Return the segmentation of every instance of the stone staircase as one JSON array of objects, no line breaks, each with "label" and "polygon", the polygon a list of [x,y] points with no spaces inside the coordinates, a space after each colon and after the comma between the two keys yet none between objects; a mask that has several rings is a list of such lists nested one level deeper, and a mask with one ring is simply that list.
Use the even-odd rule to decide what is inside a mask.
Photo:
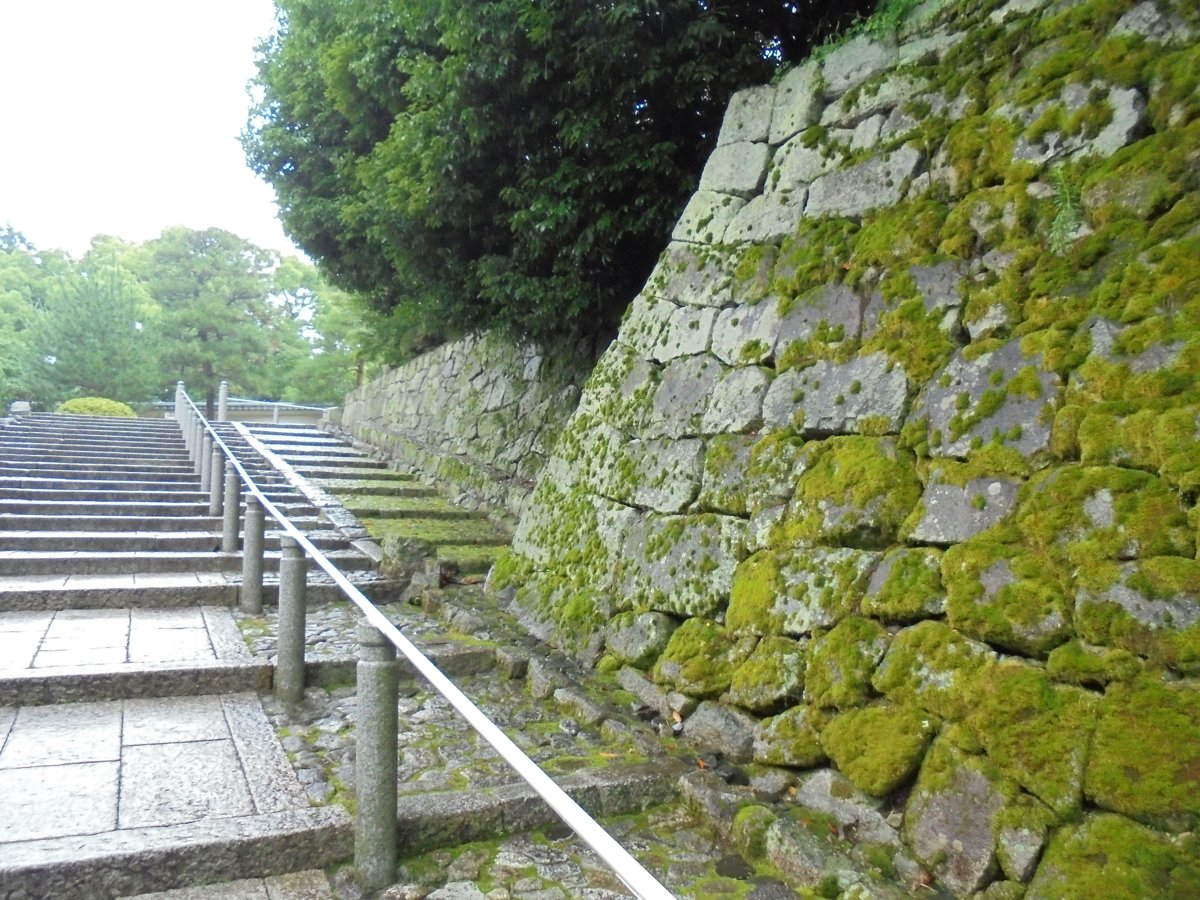
[{"label": "stone staircase", "polygon": [[[361,898],[350,868],[354,796],[356,611],[322,572],[309,573],[305,699],[298,705],[283,705],[270,694],[277,632],[277,582],[264,585],[265,610],[259,615],[237,609],[240,554],[220,552],[220,530],[173,423],[32,415],[0,426],[0,899],[129,896],[205,884],[169,898]],[[734,887],[747,871],[720,872],[730,857],[723,829],[680,801],[681,774],[712,776],[670,752],[647,723],[646,704],[612,680],[594,682],[523,632],[478,582],[508,536],[481,516],[448,503],[433,489],[312,428],[225,423],[215,426],[255,479],[425,653],[562,786],[624,838],[680,897],[707,895],[697,885]],[[614,877],[442,699],[400,662],[408,679],[400,700],[398,819],[403,858],[391,896],[474,897],[628,897]],[[381,550],[375,540],[414,551],[410,566],[387,578],[372,570]],[[773,877],[755,876],[767,896],[795,896]],[[278,556],[278,537],[268,530],[268,568]]]},{"label": "stone staircase", "polygon": [[[241,554],[220,552],[221,519],[213,517],[174,422],[65,416],[27,416],[0,427],[0,897],[108,897],[239,877],[289,876],[294,884],[323,883],[298,874],[349,856],[351,820],[339,806],[312,807],[267,718],[258,693],[271,685],[271,662],[252,656],[233,617]],[[258,463],[260,476],[276,501],[363,578],[375,578],[372,561],[324,526],[301,494]],[[278,568],[278,536],[273,537],[265,566]]]}]

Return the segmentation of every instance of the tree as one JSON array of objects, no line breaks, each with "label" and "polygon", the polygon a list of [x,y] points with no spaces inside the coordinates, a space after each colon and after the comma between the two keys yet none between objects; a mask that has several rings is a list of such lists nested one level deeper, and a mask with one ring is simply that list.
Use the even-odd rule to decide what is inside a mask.
[{"label": "tree", "polygon": [[178,227],[166,229],[161,236],[145,245],[147,256],[143,276],[145,287],[161,310],[153,326],[153,336],[160,349],[163,373],[170,384],[179,379],[204,393],[211,414],[220,380],[228,380],[235,391],[254,393],[271,379],[271,368],[276,356],[290,343],[298,340],[298,324],[270,301],[272,276],[279,264],[278,256],[221,229],[211,228],[202,232]]},{"label": "tree", "polygon": [[519,0],[466,4],[443,0],[279,0],[278,32],[260,47],[257,104],[243,141],[251,164],[276,190],[287,230],[338,284],[363,292],[402,329],[452,334],[491,324],[534,335],[609,325],[645,279],[708,154],[728,98],[735,88],[767,79],[773,65],[810,46],[816,26],[829,27],[872,5],[868,0],[836,5],[825,0],[747,3],[724,0],[615,0],[604,4]]}]

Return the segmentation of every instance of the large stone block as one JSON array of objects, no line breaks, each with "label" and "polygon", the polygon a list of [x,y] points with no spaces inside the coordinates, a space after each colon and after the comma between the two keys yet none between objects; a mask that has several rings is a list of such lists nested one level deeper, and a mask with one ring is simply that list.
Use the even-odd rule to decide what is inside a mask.
[{"label": "large stone block", "polygon": [[825,98],[833,99],[862,84],[871,78],[896,66],[898,59],[898,48],[891,38],[876,40],[866,35],[860,35],[847,41],[837,48],[824,59],[821,72],[824,82],[823,89]]},{"label": "large stone block", "polygon": [[763,423],[762,411],[763,401],[770,383],[769,371],[759,367],[743,367],[728,370],[714,386],[702,422],[702,429],[705,434],[745,433],[757,431]]},{"label": "large stone block", "polygon": [[789,190],[775,190],[752,198],[737,214],[727,228],[724,240],[729,243],[744,243],[761,244],[775,242],[795,232],[803,216],[807,192],[805,187],[796,187]]},{"label": "large stone block", "polygon": [[794,707],[779,715],[761,720],[756,730],[753,746],[753,761],[763,764],[805,768],[821,764],[827,758],[820,742],[820,729],[827,721],[829,716],[806,705]]},{"label": "large stone block", "polygon": [[823,342],[831,344],[859,336],[862,327],[863,299],[850,288],[842,285],[826,285],[815,289],[791,301],[779,315],[779,325],[774,350],[775,359],[779,359],[797,343],[820,337]]},{"label": "large stone block", "polygon": [[759,714],[777,712],[800,700],[804,689],[806,644],[786,638],[773,636],[762,639],[747,659],[733,674],[731,686],[724,698],[730,703]]},{"label": "large stone block", "polygon": [[810,60],[788,71],[780,81],[776,89],[773,114],[771,122],[769,142],[774,145],[778,145],[818,121],[825,101],[821,93],[821,79],[819,63],[814,60]]},{"label": "large stone block", "polygon": [[628,601],[632,604],[681,616],[718,615],[727,603],[734,571],[744,554],[745,521],[733,517],[704,514],[692,516],[647,517],[629,531],[624,548],[619,580]]},{"label": "large stone block", "polygon": [[716,244],[722,242],[727,227],[746,202],[744,199],[709,190],[702,190],[693,194],[672,232],[672,240],[701,244]]},{"label": "large stone block", "polygon": [[816,706],[846,709],[866,703],[872,692],[870,680],[889,643],[889,636],[883,627],[872,620],[852,615],[814,640],[809,648],[805,678],[805,699]]},{"label": "large stone block", "polygon": [[808,439],[867,432],[874,434],[898,432],[905,416],[908,398],[908,381],[903,370],[880,352],[854,358],[844,363],[824,359],[803,370],[791,370],[778,377],[772,385],[764,406],[764,421],[772,428],[791,427]]},{"label": "large stone block", "polygon": [[711,191],[748,199],[761,191],[763,185],[771,152],[766,143],[737,142],[718,146],[710,155],[701,176],[699,191]]},{"label": "large stone block", "polygon": [[665,648],[679,624],[677,620],[665,614],[651,611],[635,612],[621,613],[610,619],[606,627],[606,647],[620,662],[637,667],[643,667],[654,661]]},{"label": "large stone block", "polygon": [[888,552],[872,575],[861,604],[863,614],[888,622],[911,622],[944,615],[946,606],[946,598],[941,576],[941,555],[939,551],[928,548],[915,549],[899,548]]},{"label": "large stone block", "polygon": [[714,698],[728,690],[735,670],[748,655],[753,645],[752,641],[732,639],[720,624],[709,619],[694,617],[684,622],[674,633],[654,667],[653,673],[655,681],[697,698]]},{"label": "large stone block", "polygon": [[729,254],[715,254],[709,250],[685,243],[673,242],[661,259],[647,282],[646,290],[660,297],[682,305],[706,307],[722,307],[731,302],[732,275],[728,267]]},{"label": "large stone block", "polygon": [[709,440],[706,450],[700,494],[697,499],[697,508],[702,511],[716,512],[743,517],[748,516],[748,492],[745,478],[751,459],[751,450],[758,439],[752,435],[727,434],[715,436]]},{"label": "large stone block", "polygon": [[776,152],[768,177],[766,194],[777,194],[787,191],[794,191],[837,169],[841,161],[840,153],[810,142],[801,135],[791,139]]},{"label": "large stone block", "polygon": [[997,524],[1015,508],[1019,482],[1003,476],[988,476],[962,479],[958,466],[951,462],[932,466],[918,510],[919,517],[908,533],[909,540],[922,543],[948,545],[965,541]]},{"label": "large stone block", "polygon": [[822,746],[841,771],[861,790],[875,797],[886,796],[908,782],[916,773],[938,724],[936,718],[919,709],[884,703],[839,714],[823,729],[821,736]]},{"label": "large stone block", "polygon": [[755,304],[742,304],[721,310],[717,317],[712,336],[712,353],[728,365],[754,365],[767,361],[772,355],[779,326],[779,319],[776,304],[768,300]]},{"label": "large stone block", "polygon": [[921,171],[925,160],[921,151],[909,146],[904,146],[885,156],[877,156],[849,168],[821,176],[810,185],[805,211],[807,217],[831,216],[860,217],[873,210],[896,205],[904,197],[909,181]]},{"label": "large stone block", "polygon": [[688,743],[720,753],[724,758],[736,763],[750,762],[752,755],[753,742],[757,720],[744,712],[717,702],[705,701],[684,722],[683,737]]},{"label": "large stone block", "polygon": [[932,455],[963,457],[975,446],[997,440],[1027,456],[1047,450],[1050,434],[1049,417],[1043,413],[1057,409],[1062,390],[1061,382],[1055,374],[1042,368],[1040,356],[1025,356],[1018,341],[1011,341],[990,352],[971,357],[961,351],[955,355],[942,373],[928,386],[923,403],[914,414],[927,415],[931,434],[930,451]]},{"label": "large stone block", "polygon": [[731,97],[727,106],[717,143],[719,147],[740,142],[766,142],[771,132],[772,115],[776,100],[776,88],[772,85],[761,85],[740,90]]},{"label": "large stone block", "polygon": [[968,640],[943,622],[927,621],[901,630],[896,635],[872,678],[873,687],[896,703],[913,704],[945,718],[961,718],[973,707],[972,693],[974,680],[996,660],[996,653],[984,644]]},{"label": "large stone block", "polygon": [[904,831],[910,845],[917,858],[930,867],[939,882],[958,896],[969,895],[985,886],[997,872],[996,831],[1008,788],[992,767],[961,752],[944,739],[939,739],[932,748],[908,802]]},{"label": "large stone block", "polygon": [[626,446],[621,465],[608,480],[610,496],[621,502],[666,513],[681,512],[694,501],[698,493],[703,470],[704,448],[703,442],[697,439],[653,439],[631,441]]},{"label": "large stone block", "polygon": [[702,423],[714,388],[726,368],[707,354],[674,360],[665,367],[654,397],[650,418],[645,427],[647,436],[678,438],[703,433]]},{"label": "large stone block", "polygon": [[653,359],[664,364],[676,358],[703,354],[709,350],[713,327],[717,314],[717,310],[705,307],[683,306],[675,309],[671,314],[664,329],[660,332],[658,340],[653,352]]}]

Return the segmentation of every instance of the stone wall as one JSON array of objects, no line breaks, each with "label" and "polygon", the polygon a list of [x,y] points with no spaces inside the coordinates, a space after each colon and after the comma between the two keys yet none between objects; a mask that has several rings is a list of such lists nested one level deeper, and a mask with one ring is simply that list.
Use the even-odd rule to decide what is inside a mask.
[{"label": "stone wall", "polygon": [[[859,835],[862,871],[967,895],[993,884],[988,897],[1191,896],[1200,893],[1196,827],[1200,822],[1200,511],[1200,16],[1194,3],[1117,0],[924,3],[897,34],[864,35],[732,99],[717,146],[659,264],[596,368],[538,483],[510,554],[491,574],[533,630],[617,678],[668,722],[682,718],[684,738],[717,745],[729,759],[769,766],[844,833]],[[746,817],[747,847],[770,853],[776,821],[767,811]]]},{"label": "stone wall", "polygon": [[485,506],[502,517],[518,517],[559,432],[576,406],[580,390],[596,358],[595,341],[586,340],[554,348],[517,343],[498,335],[484,334],[444,345],[398,368],[392,368],[347,395],[343,407],[330,413],[330,425],[376,449],[399,466],[456,489],[466,505]]}]

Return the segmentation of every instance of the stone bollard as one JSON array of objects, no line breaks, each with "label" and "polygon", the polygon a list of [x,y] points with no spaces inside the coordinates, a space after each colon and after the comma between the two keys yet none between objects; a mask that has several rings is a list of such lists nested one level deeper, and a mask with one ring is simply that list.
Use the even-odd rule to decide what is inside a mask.
[{"label": "stone bollard", "polygon": [[199,445],[199,453],[196,460],[196,474],[201,478],[201,491],[208,491],[210,487],[212,443],[211,437],[205,429]]},{"label": "stone bollard", "polygon": [[219,383],[218,400],[217,421],[228,421],[228,407],[229,387],[227,381],[223,380]]},{"label": "stone bollard", "polygon": [[239,524],[240,478],[232,461],[226,460],[224,464],[224,487],[223,510],[222,551],[228,553],[235,553],[238,549]]},{"label": "stone bollard", "polygon": [[239,606],[242,611],[253,614],[260,614],[263,608],[262,595],[263,572],[264,522],[264,510],[257,498],[249,494],[246,498],[246,507],[243,545],[243,567],[242,582],[239,598]]},{"label": "stone bollard", "polygon": [[379,890],[395,880],[397,859],[397,672],[395,647],[381,631],[366,622],[358,624],[359,659],[357,666],[357,699],[355,771],[356,796],[355,833],[355,869],[359,885],[368,890]]},{"label": "stone bollard", "polygon": [[274,685],[276,698],[284,702],[297,703],[303,698],[305,676],[304,672],[307,562],[304,552],[293,538],[282,535],[279,580],[277,658]]},{"label": "stone bollard", "polygon": [[208,482],[209,498],[209,516],[222,516],[222,507],[223,489],[222,474],[224,467],[224,460],[219,447],[214,445],[211,450]]},{"label": "stone bollard", "polygon": [[184,382],[181,380],[177,382],[174,401],[174,416],[178,426],[183,430],[184,424],[184,415],[185,403],[184,399],[185,393],[185,389]]}]

